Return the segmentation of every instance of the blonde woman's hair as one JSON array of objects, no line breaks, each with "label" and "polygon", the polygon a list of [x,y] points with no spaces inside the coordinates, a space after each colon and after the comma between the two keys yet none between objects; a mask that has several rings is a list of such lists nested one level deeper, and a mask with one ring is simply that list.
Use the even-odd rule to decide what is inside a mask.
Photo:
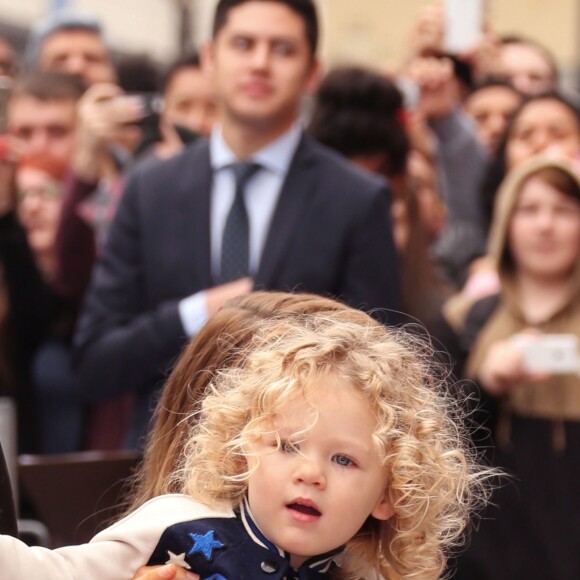
[{"label": "blonde woman's hair", "polygon": [[250,474],[246,451],[273,422],[280,407],[299,395],[307,398],[328,373],[341,379],[335,383],[352,385],[366,397],[377,418],[374,441],[389,473],[388,492],[396,513],[386,522],[370,517],[356,536],[347,544],[345,564],[338,577],[351,578],[371,577],[374,572],[386,578],[438,578],[443,573],[450,550],[460,544],[472,511],[487,501],[489,472],[479,466],[462,427],[463,415],[457,402],[445,386],[446,372],[433,363],[433,354],[423,341],[400,330],[387,329],[361,313],[351,319],[343,312],[296,316],[291,320],[263,322],[237,365],[220,371],[209,387],[191,437],[186,446],[182,468],[174,474],[173,485],[200,502],[216,504],[223,501],[238,505],[246,493]]}]

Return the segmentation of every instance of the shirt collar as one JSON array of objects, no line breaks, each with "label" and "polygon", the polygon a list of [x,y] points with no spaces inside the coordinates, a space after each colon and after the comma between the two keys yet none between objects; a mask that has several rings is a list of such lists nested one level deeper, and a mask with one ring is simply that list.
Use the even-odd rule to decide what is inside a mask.
[{"label": "shirt collar", "polygon": [[[257,544],[265,548],[289,561],[290,559],[290,554],[274,544],[264,535],[254,520],[250,508],[247,498],[244,498],[236,513],[236,517],[241,521],[251,539]],[[327,572],[335,565],[340,565],[341,556],[345,546],[341,546],[324,554],[314,556],[305,561],[301,568],[306,567],[311,570],[322,574]]]},{"label": "shirt collar", "polygon": [[[293,157],[301,138],[302,130],[300,125],[296,123],[287,131],[275,140],[254,154],[251,159],[271,171],[283,175],[287,173]],[[217,171],[238,161],[235,155],[226,143],[223,137],[222,131],[220,125],[212,131],[210,138],[210,155],[212,170]]]}]

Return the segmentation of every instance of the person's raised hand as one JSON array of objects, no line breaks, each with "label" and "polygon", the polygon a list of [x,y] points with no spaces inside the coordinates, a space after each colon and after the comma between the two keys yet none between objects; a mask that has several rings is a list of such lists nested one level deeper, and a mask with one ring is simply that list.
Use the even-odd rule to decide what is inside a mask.
[{"label": "person's raised hand", "polygon": [[404,76],[417,85],[419,92],[419,98],[416,108],[419,113],[429,120],[437,120],[450,114],[460,101],[459,85],[454,73],[453,64],[450,59],[442,58],[427,57],[415,59],[407,68]]},{"label": "person's raised hand", "polygon": [[412,28],[409,36],[408,51],[408,61],[418,57],[429,56],[436,52],[442,52],[443,48],[445,29],[443,4],[439,1],[427,5],[421,8],[419,15]]},{"label": "person's raised hand", "polygon": [[521,349],[516,346],[516,338],[521,335],[530,338],[539,333],[536,329],[530,329],[506,339],[499,341],[492,345],[487,354],[480,370],[478,378],[481,385],[490,395],[498,397],[507,394],[512,390],[525,383],[539,382],[545,380],[550,376],[548,373],[530,372],[525,369],[524,362],[524,357]]},{"label": "person's raised hand", "polygon": [[75,152],[73,166],[77,174],[88,181],[95,180],[99,177],[100,163],[108,148],[113,143],[137,139],[140,134],[140,129],[133,124],[143,117],[143,104],[139,96],[124,94],[121,88],[113,84],[107,83],[99,83],[90,87],[81,98],[78,105],[78,121]]},{"label": "person's raised hand", "polygon": [[501,46],[498,39],[495,34],[490,31],[485,31],[474,45],[461,56],[462,60],[470,64],[472,68],[473,75],[475,82],[482,82],[487,78],[495,76],[502,77],[506,74],[503,63],[501,53]]}]

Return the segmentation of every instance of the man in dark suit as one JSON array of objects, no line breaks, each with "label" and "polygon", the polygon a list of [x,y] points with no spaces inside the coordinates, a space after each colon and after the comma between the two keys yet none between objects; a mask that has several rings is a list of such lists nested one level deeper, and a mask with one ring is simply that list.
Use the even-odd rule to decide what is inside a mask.
[{"label": "man in dark suit", "polygon": [[[358,170],[302,133],[298,124],[299,106],[304,93],[315,85],[319,68],[315,55],[318,32],[316,13],[312,0],[220,0],[216,9],[213,40],[203,54],[205,66],[212,71],[218,98],[220,123],[208,140],[199,140],[176,158],[135,173],[128,183],[101,263],[97,266],[77,333],[80,377],[86,393],[95,400],[128,391],[138,393],[138,403],[127,444],[134,445],[145,431],[151,407],[150,396],[159,385],[184,344],[227,299],[252,289],[299,290],[334,296],[357,307],[376,310],[386,320],[385,309],[399,309],[399,274],[389,218],[389,196],[385,181]],[[234,250],[245,246],[245,266],[232,276],[229,262],[234,208],[240,187],[243,191],[246,242],[234,244]],[[238,187],[236,174],[239,161],[256,163],[244,185]]]}]

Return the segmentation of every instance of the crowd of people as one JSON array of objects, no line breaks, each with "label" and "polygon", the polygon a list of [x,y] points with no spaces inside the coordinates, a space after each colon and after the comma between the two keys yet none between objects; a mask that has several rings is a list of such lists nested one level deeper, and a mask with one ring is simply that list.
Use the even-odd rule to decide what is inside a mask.
[{"label": "crowd of people", "polygon": [[[18,412],[18,451],[48,454],[94,449],[137,449],[145,455],[126,519],[106,531],[87,549],[63,551],[45,561],[47,578],[59,578],[74,562],[80,578],[232,577],[259,568],[273,578],[436,578],[447,573],[460,580],[579,577],[580,502],[575,491],[580,464],[574,457],[580,441],[580,351],[577,370],[544,362],[547,337],[580,339],[580,96],[561,91],[557,61],[546,47],[530,37],[486,33],[466,53],[450,54],[444,50],[445,22],[439,6],[426,6],[412,29],[403,61],[395,72],[346,63],[327,70],[317,57],[319,24],[312,0],[219,0],[210,41],[197,54],[183,55],[163,71],[148,57],[114,58],[100,22],[84,14],[63,10],[36,26],[21,56],[0,38],[0,75],[11,81],[0,139],[0,396],[14,400]],[[302,458],[328,450],[328,437],[342,448],[331,457],[360,493],[335,497],[353,509],[304,546],[277,529],[275,488],[284,489],[282,466],[259,446],[271,447],[303,467]],[[295,494],[285,498],[296,521],[311,523],[333,508]],[[0,569],[12,569],[10,578],[27,578],[26,553],[3,560],[5,550],[21,550],[0,542]],[[327,478],[312,472],[295,477],[307,488],[326,489]],[[249,542],[243,557],[227,542]],[[205,559],[180,559],[191,548]]]}]

